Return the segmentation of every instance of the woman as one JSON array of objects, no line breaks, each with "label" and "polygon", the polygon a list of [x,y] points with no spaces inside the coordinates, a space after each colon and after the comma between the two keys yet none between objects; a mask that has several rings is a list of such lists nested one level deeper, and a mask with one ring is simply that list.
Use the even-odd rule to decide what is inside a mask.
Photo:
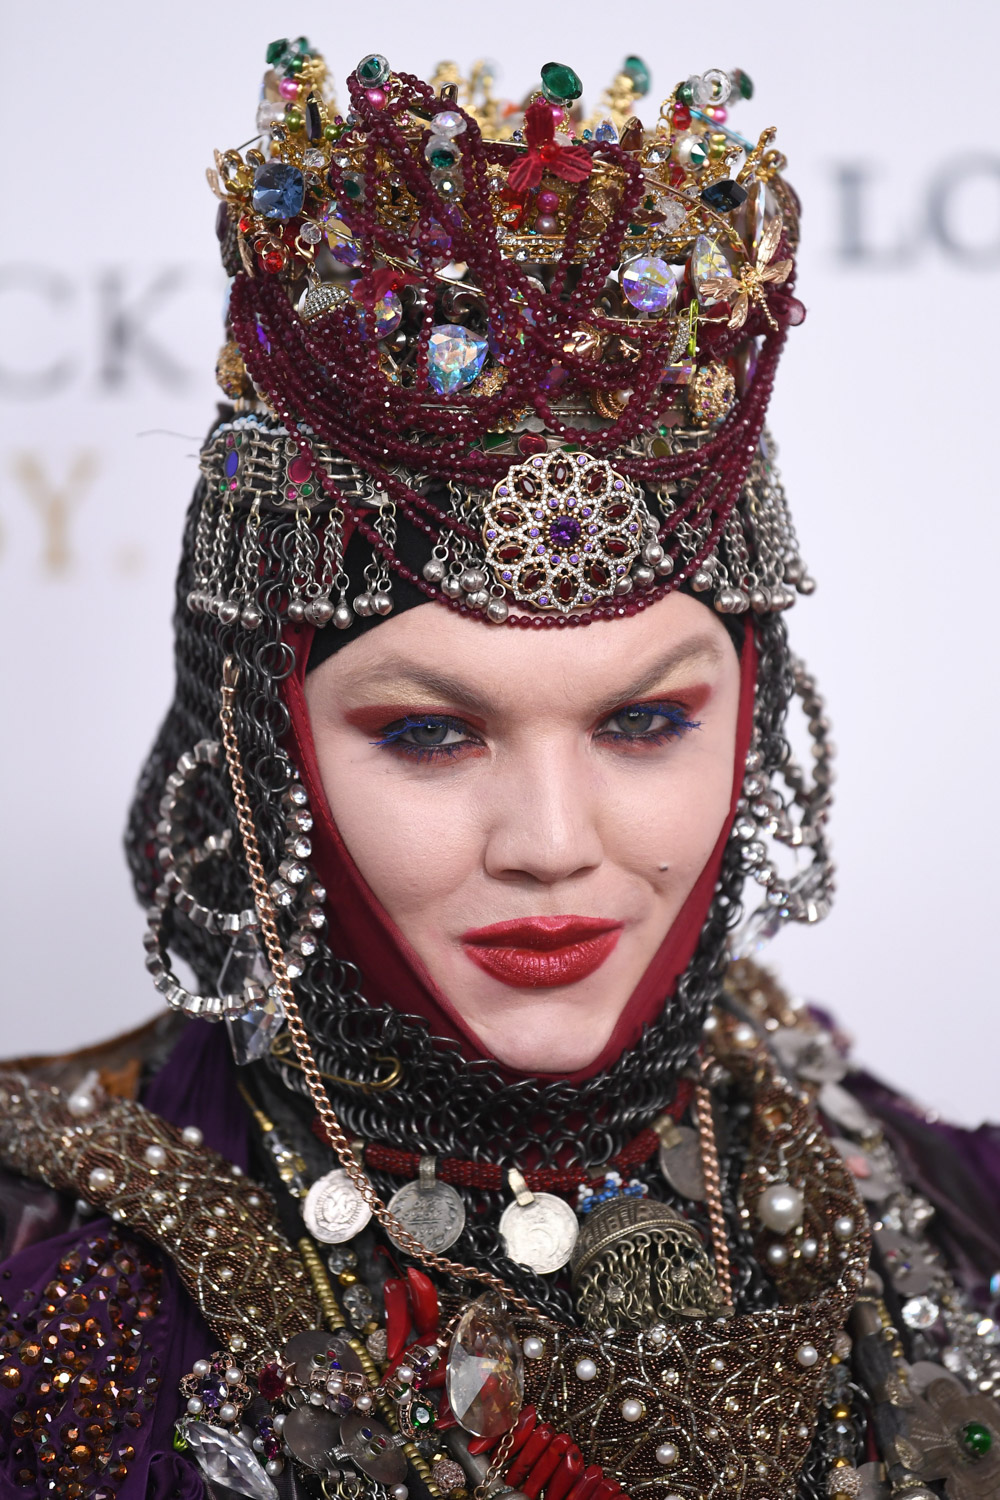
[{"label": "woman", "polygon": [[[742,954],[786,920],[817,921],[832,891],[823,833],[831,778],[825,720],[812,681],[788,653],[781,613],[809,588],[763,426],[779,353],[803,309],[792,294],[798,208],[768,131],[755,146],[732,132],[725,112],[750,79],[713,69],[678,86],[648,134],[631,112],[649,77],[632,57],[589,120],[571,67],[547,63],[538,89],[516,113],[443,72],[431,87],[371,55],[352,73],[346,118],[324,91],[325,67],[303,38],[272,44],[254,148],[218,156],[219,236],[232,287],[218,378],[230,401],[207,438],[179,576],[176,697],[140,783],[127,840],[138,892],[149,909],[148,966],[176,1019],[72,1059],[41,1059],[0,1074],[0,1143],[9,1189],[1,1377],[9,1492],[86,1496],[513,1494],[556,1500],[649,1496],[988,1496],[1000,1488],[999,1340],[988,1307],[1000,1292],[996,1137],[940,1129],[848,1064],[836,1029],[789,999]],[[798,693],[816,743],[811,785],[790,759],[783,726]],[[763,902],[734,940],[748,880]],[[809,856],[791,878],[768,841]]]}]

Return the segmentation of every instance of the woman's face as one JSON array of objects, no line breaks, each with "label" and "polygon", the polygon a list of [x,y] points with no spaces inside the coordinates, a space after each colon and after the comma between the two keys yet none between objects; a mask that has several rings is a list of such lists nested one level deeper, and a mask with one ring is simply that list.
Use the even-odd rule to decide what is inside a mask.
[{"label": "woman's face", "polygon": [[388,620],[321,664],[306,678],[306,695],[322,779],[332,816],[363,877],[446,997],[487,1051],[511,1067],[534,1072],[572,1073],[595,1060],[705,864],[728,816],[733,783],[740,666],[728,633],[709,609],[684,594],[671,594],[635,617],[565,631],[492,629],[428,603]]}]

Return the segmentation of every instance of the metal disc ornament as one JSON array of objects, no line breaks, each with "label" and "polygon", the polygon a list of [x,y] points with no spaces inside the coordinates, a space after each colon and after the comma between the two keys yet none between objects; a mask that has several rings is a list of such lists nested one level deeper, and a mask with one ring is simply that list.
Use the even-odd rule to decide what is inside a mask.
[{"label": "metal disc ornament", "polygon": [[316,1239],[324,1243],[337,1244],[350,1240],[366,1226],[371,1217],[371,1210],[345,1169],[339,1168],[327,1173],[312,1185],[303,1204],[302,1215],[307,1228]]},{"label": "metal disc ornament", "polygon": [[537,1274],[543,1275],[555,1273],[569,1262],[579,1233],[579,1226],[575,1212],[565,1200],[548,1193],[532,1194],[531,1201],[523,1205],[515,1201],[504,1210],[499,1225],[508,1257],[516,1263],[527,1266]]},{"label": "metal disc ornament", "polygon": [[337,1446],[341,1425],[339,1419],[326,1409],[309,1405],[287,1412],[281,1436],[295,1459],[312,1470],[321,1472],[332,1465],[332,1451]]},{"label": "metal disc ornament", "polygon": [[341,1446],[357,1466],[370,1477],[390,1487],[402,1482],[406,1475],[406,1457],[389,1429],[373,1418],[350,1414],[342,1420],[340,1432]]},{"label": "metal disc ornament", "polygon": [[666,1181],[678,1194],[692,1201],[704,1201],[705,1191],[699,1133],[696,1129],[686,1126],[677,1126],[659,1148],[658,1159],[659,1168]]},{"label": "metal disc ornament", "polygon": [[[429,1251],[438,1255],[452,1247],[461,1235],[466,1221],[465,1206],[459,1193],[448,1184],[436,1179],[431,1187],[424,1187],[415,1180],[403,1185],[393,1196],[388,1205],[389,1211],[402,1223],[403,1227]],[[400,1249],[404,1249],[390,1232],[389,1237]]]}]

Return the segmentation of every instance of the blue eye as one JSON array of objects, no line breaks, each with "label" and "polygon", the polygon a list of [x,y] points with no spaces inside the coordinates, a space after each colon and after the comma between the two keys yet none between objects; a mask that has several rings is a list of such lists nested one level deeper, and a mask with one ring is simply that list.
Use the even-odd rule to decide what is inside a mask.
[{"label": "blue eye", "polygon": [[623,742],[660,743],[666,740],[678,738],[690,730],[700,727],[697,722],[689,720],[682,709],[675,704],[639,703],[625,706],[603,723],[600,737]]},{"label": "blue eye", "polygon": [[378,748],[395,749],[419,758],[431,758],[440,753],[452,754],[461,746],[469,742],[469,737],[466,727],[460,721],[443,716],[430,716],[407,717],[387,726],[378,739],[372,742]]}]

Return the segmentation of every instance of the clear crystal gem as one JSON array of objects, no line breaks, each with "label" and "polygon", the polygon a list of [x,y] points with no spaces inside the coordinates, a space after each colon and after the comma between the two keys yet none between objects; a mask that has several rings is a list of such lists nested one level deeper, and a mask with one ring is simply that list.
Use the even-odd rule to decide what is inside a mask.
[{"label": "clear crystal gem", "polygon": [[210,1483],[224,1486],[238,1494],[256,1500],[277,1500],[278,1491],[248,1443],[238,1434],[222,1430],[204,1422],[192,1421],[185,1424],[185,1436],[200,1468]]},{"label": "clear crystal gem", "polygon": [[240,1067],[267,1056],[272,1043],[285,1023],[285,1011],[276,987],[272,985],[266,990],[249,998],[246,1011],[226,1014],[226,1023],[235,1060]]},{"label": "clear crystal gem", "polygon": [[726,278],[732,276],[732,266],[725,252],[717,241],[703,234],[696,237],[691,258],[691,274],[696,294],[704,306],[711,306],[720,299],[707,295],[702,290],[703,281],[715,278]]},{"label": "clear crystal gem", "polygon": [[637,309],[654,312],[661,312],[673,306],[677,296],[677,280],[672,267],[665,261],[657,257],[641,257],[630,262],[623,270],[621,280],[622,288],[627,299]]},{"label": "clear crystal gem", "polygon": [[940,1310],[937,1304],[928,1296],[922,1295],[910,1299],[902,1306],[902,1316],[908,1327],[916,1329],[925,1329],[931,1327],[938,1317]]},{"label": "clear crystal gem", "polygon": [[455,1331],[448,1358],[446,1385],[449,1403],[458,1423],[473,1435],[494,1438],[511,1428],[521,1408],[524,1390],[522,1352],[511,1320],[494,1297],[488,1294],[474,1301],[465,1311]]}]

